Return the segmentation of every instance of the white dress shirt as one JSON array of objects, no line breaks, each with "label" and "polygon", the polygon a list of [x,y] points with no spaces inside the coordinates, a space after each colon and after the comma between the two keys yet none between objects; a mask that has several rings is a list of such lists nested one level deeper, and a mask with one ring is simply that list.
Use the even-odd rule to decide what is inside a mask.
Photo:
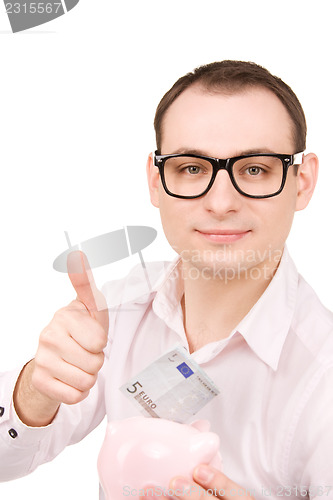
[{"label": "white dress shirt", "polygon": [[[192,419],[205,418],[211,422],[211,430],[220,436],[224,473],[256,498],[269,499],[305,497],[308,490],[310,498],[333,499],[333,314],[322,305],[311,288],[298,273],[286,249],[273,279],[259,300],[227,338],[207,344],[191,355],[203,368],[220,390],[219,394]],[[151,263],[146,270],[138,266],[124,279],[106,284],[103,290],[108,302],[110,318],[109,340],[105,352],[105,362],[94,387],[86,400],[76,405],[62,405],[52,424],[43,428],[31,428],[23,424],[16,415],[12,401],[13,389],[21,368],[0,375],[0,480],[4,481],[20,477],[33,471],[38,465],[51,460],[66,446],[79,441],[98,425],[107,413],[108,420],[121,419],[137,415],[137,409],[119,392],[119,387],[156,359],[180,343],[188,349],[180,301],[183,294],[183,284],[178,272],[180,261],[170,263]]]}]

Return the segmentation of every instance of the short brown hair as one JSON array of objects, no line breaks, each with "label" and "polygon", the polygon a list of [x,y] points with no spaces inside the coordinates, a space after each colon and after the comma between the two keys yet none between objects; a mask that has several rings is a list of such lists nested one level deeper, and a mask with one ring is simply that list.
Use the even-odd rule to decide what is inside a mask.
[{"label": "short brown hair", "polygon": [[170,106],[181,93],[189,87],[198,83],[205,89],[215,92],[222,92],[233,93],[238,92],[248,87],[263,87],[274,93],[280,100],[285,107],[293,123],[293,136],[296,152],[304,151],[306,147],[306,138],[307,128],[306,121],[303,109],[297,97],[290,87],[279,78],[273,75],[266,69],[256,63],[243,61],[223,60],[225,61],[216,62],[201,66],[177,80],[170,90],[164,95],[159,104],[156,111],[154,123],[156,136],[157,150],[160,151],[162,138],[162,123],[166,112]]}]

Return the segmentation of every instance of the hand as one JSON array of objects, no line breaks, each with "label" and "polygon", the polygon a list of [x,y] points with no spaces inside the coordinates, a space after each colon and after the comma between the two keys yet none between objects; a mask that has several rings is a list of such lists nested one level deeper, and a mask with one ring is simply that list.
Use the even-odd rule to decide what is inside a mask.
[{"label": "hand", "polygon": [[245,488],[243,488],[232,481],[220,471],[207,465],[201,464],[193,471],[193,482],[184,477],[178,476],[172,479],[167,490],[163,491],[161,488],[157,488],[148,485],[144,488],[145,494],[140,496],[140,500],[157,500],[163,498],[169,499],[174,498],[188,500],[207,500],[207,498],[213,496],[220,499],[229,500],[255,500],[248,493]]},{"label": "hand", "polygon": [[67,266],[69,277],[77,294],[77,298],[67,306],[57,312],[51,322],[41,333],[32,376],[32,384],[38,391],[58,403],[75,404],[85,399],[96,382],[98,373],[104,363],[104,355],[103,350],[107,344],[108,316],[106,303],[103,296],[96,287],[86,256],[80,251],[69,253]]},{"label": "hand", "polygon": [[35,426],[47,425],[53,418],[60,404],[75,404],[86,398],[97,379],[98,374],[104,362],[104,355],[103,350],[107,344],[108,324],[108,315],[107,306],[104,296],[96,287],[86,256],[81,251],[75,251],[68,255],[68,275],[77,294],[77,298],[68,305],[56,312],[51,322],[40,334],[39,343],[35,359],[26,365],[19,378],[14,393],[14,404],[17,412],[22,421],[28,425]]},{"label": "hand", "polygon": [[221,472],[214,468],[207,465],[200,465],[194,469],[193,476],[194,482],[190,482],[187,478],[179,477],[173,478],[170,483],[169,488],[173,493],[173,498],[192,500],[207,500],[207,497],[212,496],[226,500],[254,500],[244,488],[235,483]]}]

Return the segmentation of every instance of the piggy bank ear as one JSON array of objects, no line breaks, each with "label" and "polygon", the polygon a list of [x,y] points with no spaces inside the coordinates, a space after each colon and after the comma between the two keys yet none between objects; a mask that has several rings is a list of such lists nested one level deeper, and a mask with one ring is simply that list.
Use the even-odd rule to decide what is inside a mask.
[{"label": "piggy bank ear", "polygon": [[195,428],[201,432],[208,432],[210,429],[210,422],[207,420],[203,420],[203,419],[201,420],[196,420],[190,424],[191,426]]},{"label": "piggy bank ear", "polygon": [[190,452],[196,454],[199,458],[201,462],[209,463],[218,452],[220,444],[219,438],[217,434],[209,432],[202,432],[190,437],[191,441]]}]

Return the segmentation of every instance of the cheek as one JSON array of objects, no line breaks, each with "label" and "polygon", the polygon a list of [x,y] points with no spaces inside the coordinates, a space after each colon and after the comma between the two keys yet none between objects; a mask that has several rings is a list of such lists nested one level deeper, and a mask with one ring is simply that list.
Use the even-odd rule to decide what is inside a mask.
[{"label": "cheek", "polygon": [[287,193],[282,193],[281,198],[277,200],[272,199],[267,201],[262,208],[262,221],[264,225],[262,233],[262,237],[275,248],[281,248],[284,244],[289,234],[293,220],[295,209],[296,198]]},{"label": "cheek", "polygon": [[175,251],[180,250],[185,247],[184,246],[188,237],[186,229],[189,224],[188,220],[190,216],[190,212],[187,200],[182,200],[168,196],[167,194],[160,193],[159,203],[160,215],[163,228],[166,237],[169,243],[174,249]]}]

